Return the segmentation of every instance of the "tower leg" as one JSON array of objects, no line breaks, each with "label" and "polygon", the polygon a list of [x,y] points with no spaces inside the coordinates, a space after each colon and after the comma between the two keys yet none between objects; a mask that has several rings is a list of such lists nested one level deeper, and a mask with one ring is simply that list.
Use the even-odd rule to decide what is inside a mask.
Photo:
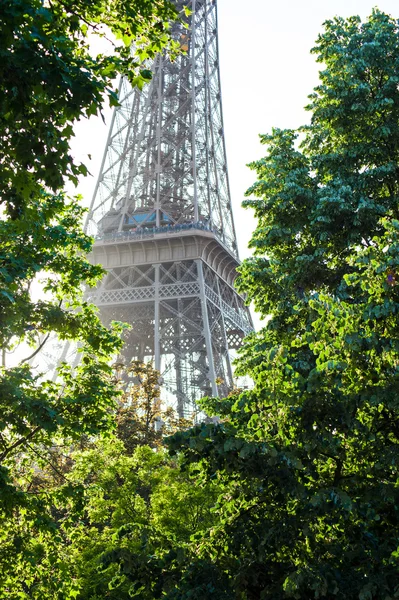
[{"label": "tower leg", "polygon": [[159,297],[160,275],[160,264],[154,265],[155,273],[154,278],[155,292],[154,315],[154,355],[155,369],[159,371],[161,370],[161,363],[160,340],[160,301]]},{"label": "tower leg", "polygon": [[211,337],[210,331],[210,327],[205,290],[205,285],[202,261],[197,259],[198,276],[199,280],[201,304],[202,309],[203,331],[207,351],[209,374],[213,396],[218,396],[218,391],[217,387],[215,370]]}]

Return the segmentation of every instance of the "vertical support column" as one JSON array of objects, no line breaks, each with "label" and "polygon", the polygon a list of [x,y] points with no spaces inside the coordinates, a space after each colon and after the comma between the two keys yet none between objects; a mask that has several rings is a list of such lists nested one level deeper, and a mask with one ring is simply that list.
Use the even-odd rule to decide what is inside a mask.
[{"label": "vertical support column", "polygon": [[[175,351],[174,355],[176,376],[177,409],[177,412],[180,418],[185,418],[185,406],[187,403],[187,397],[185,387],[183,380],[182,365],[182,358],[181,354],[182,350],[181,337],[181,326],[180,328],[182,311],[182,299],[178,297],[177,302],[178,320],[175,327],[175,334],[177,334],[178,343],[175,342]],[[177,262],[176,269],[177,281],[181,282],[181,264]]]},{"label": "vertical support column", "polygon": [[157,153],[156,176],[156,199],[155,206],[156,222],[156,226],[159,227],[161,223],[160,220],[160,196],[161,174],[161,138],[163,94],[162,93],[163,76],[162,67],[162,54],[159,57],[159,65],[158,98],[158,114],[156,134],[157,144]]},{"label": "vertical support column", "polygon": [[[106,160],[111,144],[112,136],[114,125],[116,119],[117,109],[115,109],[112,114],[111,122],[110,127],[108,133],[107,140],[105,148],[102,159],[100,170],[100,174],[97,180],[91,202],[89,210],[84,226],[84,232],[87,233],[93,216],[93,212],[95,207],[95,202],[101,180],[101,176],[104,170]],[[121,78],[118,85],[118,96],[120,95],[122,84],[122,78]]]},{"label": "vertical support column", "polygon": [[160,300],[159,296],[160,280],[160,264],[155,264],[154,267],[155,272],[154,283],[155,288],[154,311],[154,351],[155,369],[161,371],[160,341]]},{"label": "vertical support column", "polygon": [[195,45],[196,31],[195,27],[196,17],[196,0],[192,0],[191,31],[191,76],[192,80],[191,85],[191,106],[192,112],[191,116],[192,138],[191,142],[192,144],[192,160],[194,195],[194,220],[196,223],[199,219],[198,203],[197,180],[196,153],[196,118],[195,109],[196,91],[195,78],[196,66]]},{"label": "vertical support column", "polygon": [[[213,160],[212,169],[214,172],[214,179],[216,188],[217,196],[218,225],[221,232],[223,241],[225,241],[225,229],[223,216],[221,202],[221,198],[219,176],[219,168],[217,159],[216,144],[216,140],[214,128],[215,128],[215,123],[213,118],[210,123],[210,132],[211,142],[213,154]],[[212,111],[210,95],[208,94],[207,98],[209,114],[212,114]],[[211,201],[211,209],[215,214],[216,210],[216,206],[212,206],[212,202]],[[212,215],[212,221],[217,218],[216,215]],[[207,74],[209,80],[209,70]],[[208,69],[209,69],[208,63],[206,65]]]},{"label": "vertical support column", "polygon": [[[222,215],[222,234],[223,240],[231,249],[231,245],[226,238],[226,227],[230,226],[233,237],[233,250],[234,254],[238,259],[238,255],[236,241],[237,239],[231,207],[231,199],[230,186],[227,168],[226,169],[225,178],[227,189],[228,206],[221,209],[220,205],[221,201],[221,197],[219,195],[219,207],[222,213],[226,213],[226,207],[227,209],[227,214],[223,219]],[[217,34],[216,37],[216,54],[218,58],[217,65],[217,82],[219,93],[220,120],[221,122],[222,134],[223,156],[227,167],[227,158],[224,131],[224,126],[222,104],[222,96],[220,80],[219,43]],[[214,3],[215,25],[216,32],[218,30],[218,23],[217,2]],[[228,225],[225,224],[227,220]]]},{"label": "vertical support column", "polygon": [[211,127],[211,117],[209,97],[209,87],[210,83],[209,70],[208,47],[208,19],[205,18],[204,30],[205,38],[205,50],[204,54],[205,58],[205,71],[204,75],[205,79],[205,104],[204,108],[205,130],[206,148],[205,152],[206,158],[206,172],[207,176],[206,179],[207,191],[208,217],[208,222],[211,229],[213,229],[213,221],[211,200],[210,177],[210,155],[209,134],[209,130]]},{"label": "vertical support column", "polygon": [[202,261],[198,258],[196,261],[198,272],[198,277],[200,289],[200,294],[202,310],[203,325],[203,329],[209,365],[209,374],[211,381],[213,396],[218,397],[218,391],[216,381],[216,377],[214,365],[213,351],[212,346],[210,330],[206,296],[205,291],[205,284]]},{"label": "vertical support column", "polygon": [[233,383],[233,374],[228,354],[228,343],[225,323],[224,314],[222,306],[222,298],[220,289],[220,285],[218,276],[216,276],[217,291],[219,298],[219,304],[222,323],[222,327],[227,357],[226,355],[226,362],[231,386]]}]

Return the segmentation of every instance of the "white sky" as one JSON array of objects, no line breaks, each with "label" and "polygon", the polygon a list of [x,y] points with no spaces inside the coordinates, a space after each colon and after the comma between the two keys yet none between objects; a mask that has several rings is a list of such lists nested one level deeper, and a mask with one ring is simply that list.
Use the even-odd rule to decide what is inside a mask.
[{"label": "white sky", "polygon": [[[243,259],[251,254],[247,247],[255,223],[249,210],[244,210],[241,206],[245,191],[255,180],[254,174],[245,165],[263,155],[265,149],[259,144],[258,134],[270,132],[272,127],[295,128],[307,122],[310,116],[302,109],[307,103],[307,97],[317,83],[319,66],[310,52],[324,21],[337,15],[345,17],[357,14],[365,19],[377,3],[366,0],[246,0],[218,0],[219,40],[224,125],[231,193],[240,255]],[[77,127],[73,150],[74,155],[87,164],[93,175],[81,183],[78,191],[84,195],[85,203],[89,204],[93,191],[106,141],[107,129],[100,119],[92,119]],[[379,8],[395,17],[399,17],[399,0],[379,0]],[[107,125],[110,120],[110,112],[106,111]],[[93,157],[90,162],[85,155],[90,153]]]},{"label": "white sky", "polygon": [[[264,147],[259,144],[258,133],[270,133],[272,127],[295,128],[309,120],[309,114],[302,109],[307,103],[307,97],[318,83],[318,72],[321,67],[310,52],[325,20],[330,19],[337,15],[344,17],[359,15],[363,20],[370,14],[376,2],[364,0],[248,0],[219,0],[219,37],[223,107],[228,164],[235,219],[241,259],[251,254],[247,247],[254,223],[250,209],[244,210],[240,206],[245,190],[255,182],[255,173],[247,168],[245,164],[264,155]],[[399,2],[395,0],[380,0],[377,7],[395,17],[399,17]]]}]

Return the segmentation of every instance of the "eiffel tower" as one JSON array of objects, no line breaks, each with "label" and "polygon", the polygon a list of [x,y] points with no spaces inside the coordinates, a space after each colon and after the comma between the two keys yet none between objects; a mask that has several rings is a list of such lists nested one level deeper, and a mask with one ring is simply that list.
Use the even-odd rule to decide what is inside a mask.
[{"label": "eiffel tower", "polygon": [[123,352],[126,363],[133,359],[150,360],[161,373],[162,397],[175,406],[180,416],[189,416],[195,409],[195,401],[204,395],[225,396],[234,383],[230,354],[240,347],[243,337],[253,329],[251,318],[243,299],[233,287],[239,261],[230,196],[223,125],[218,50],[217,0],[177,0],[178,7],[189,6],[191,13],[184,23],[174,23],[171,34],[180,44],[183,51],[173,63],[162,55],[156,57],[151,68],[153,75],[151,82],[141,91],[122,80],[119,93],[119,105],[114,111],[101,169],[88,218],[87,229],[95,238],[91,261],[104,265],[107,276],[89,299],[99,307],[103,322],[114,320],[128,322],[132,327],[126,337]]}]

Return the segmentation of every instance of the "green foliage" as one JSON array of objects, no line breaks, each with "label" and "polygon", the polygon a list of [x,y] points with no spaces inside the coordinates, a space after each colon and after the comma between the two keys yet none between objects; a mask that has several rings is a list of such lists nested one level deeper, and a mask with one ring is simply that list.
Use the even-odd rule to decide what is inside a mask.
[{"label": "green foliage", "polygon": [[[18,215],[33,193],[39,193],[43,184],[53,191],[61,189],[66,177],[76,182],[78,175],[88,173],[84,165],[76,165],[69,153],[69,141],[73,135],[73,124],[80,118],[100,113],[103,101],[108,96],[112,105],[118,102],[113,80],[120,74],[128,76],[133,85],[140,85],[152,76],[142,63],[170,43],[168,36],[168,21],[176,16],[176,9],[168,1],[153,3],[142,0],[126,2],[100,0],[73,2],[54,0],[48,4],[40,0],[1,0],[0,73],[0,120],[2,172],[0,180],[0,193],[11,215]],[[108,31],[117,39],[112,43],[114,51],[107,55],[92,56],[89,51],[89,35],[105,37]],[[132,54],[130,48],[134,39],[136,52]]]},{"label": "green foliage", "polygon": [[[250,165],[259,178],[247,194],[255,197],[244,204],[254,209],[258,223],[251,242],[255,257],[244,262],[240,270],[239,287],[262,314],[270,317],[264,329],[248,338],[242,350],[238,369],[254,378],[255,388],[222,401],[206,400],[201,408],[222,417],[220,425],[203,425],[185,433],[177,433],[169,442],[172,453],[183,453],[184,463],[206,481],[217,478],[223,491],[215,507],[213,532],[197,544],[198,568],[209,559],[220,575],[227,573],[232,596],[249,600],[286,599],[387,600],[399,597],[399,516],[398,512],[399,418],[398,256],[399,154],[399,32],[397,22],[376,9],[364,24],[357,18],[328,20],[314,50],[323,66],[321,82],[310,97],[311,124],[298,131],[276,130],[260,139],[267,149],[266,157]],[[182,584],[182,597],[189,598],[189,589]]]},{"label": "green foliage", "polygon": [[160,395],[160,386],[161,374],[149,363],[143,363],[135,359],[127,367],[122,363],[113,364],[117,385],[121,392],[116,415],[116,434],[124,443],[125,451],[130,455],[137,446],[147,445],[153,448],[159,448],[162,444],[164,435],[170,435],[178,430],[187,429],[192,425],[192,421],[178,417],[172,407],[164,407]]},{"label": "green foliage", "polygon": [[190,553],[189,542],[193,531],[200,533],[210,527],[213,519],[210,509],[216,498],[217,488],[216,484],[196,485],[193,477],[180,471],[178,463],[170,460],[165,450],[154,451],[147,446],[137,446],[131,455],[127,455],[123,443],[116,439],[99,441],[92,450],[86,450],[74,455],[75,464],[69,478],[84,487],[84,509],[82,521],[69,530],[72,543],[69,549],[69,561],[79,592],[79,598],[90,600],[106,597],[120,600],[137,597],[150,599],[160,597],[164,589],[173,590],[180,579],[180,565]]},{"label": "green foliage", "polygon": [[68,470],[68,481],[82,490],[82,506],[77,513],[71,502],[68,506],[68,517],[61,526],[70,544],[68,555],[69,566],[80,598],[90,600],[106,597],[118,599],[137,597],[150,599],[160,597],[166,590],[175,593],[181,576],[180,565],[191,554],[190,541],[192,534],[201,535],[211,527],[213,520],[211,509],[218,495],[218,483],[198,480],[195,470],[188,469],[182,472],[177,461],[171,458],[161,445],[163,435],[188,426],[188,421],[177,419],[171,409],[163,410],[160,398],[159,372],[149,364],[133,361],[128,367],[118,364],[113,365],[116,385],[122,390],[117,409],[115,437],[100,439],[72,453],[70,459],[73,466]]},{"label": "green foliage", "polygon": [[[121,347],[121,324],[115,324],[109,329],[102,325],[94,308],[84,301],[83,289],[98,284],[102,269],[89,263],[85,257],[90,251],[92,240],[82,230],[82,211],[79,198],[68,199],[63,190],[66,180],[76,183],[79,176],[88,174],[84,164],[76,164],[69,152],[75,121],[100,113],[104,100],[117,105],[115,78],[121,74],[140,87],[152,77],[144,62],[163,49],[173,54],[177,48],[168,35],[171,20],[178,17],[175,7],[170,2],[83,0],[76,2],[56,0],[0,0],[0,239],[0,543],[0,596],[10,598],[74,598],[77,594],[74,581],[68,576],[66,540],[62,522],[67,516],[66,504],[73,503],[78,514],[82,507],[82,486],[68,480],[66,462],[69,448],[80,440],[111,431],[117,398],[110,361]],[[60,366],[56,383],[30,366],[51,337],[80,344],[81,364],[73,369],[65,364]],[[110,53],[92,56],[88,44],[95,35],[109,38]],[[12,352],[26,352],[19,362],[13,360]],[[134,40],[135,54],[130,50]]]}]

